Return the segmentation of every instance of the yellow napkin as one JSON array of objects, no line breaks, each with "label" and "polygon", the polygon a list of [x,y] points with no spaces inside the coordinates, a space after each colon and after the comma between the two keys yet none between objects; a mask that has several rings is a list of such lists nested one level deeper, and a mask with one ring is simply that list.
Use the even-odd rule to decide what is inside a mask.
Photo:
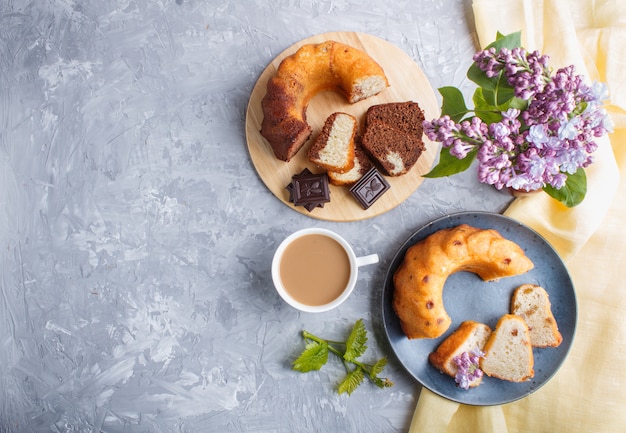
[{"label": "yellow napkin", "polygon": [[569,356],[555,377],[531,396],[510,404],[492,407],[476,407],[457,404],[444,399],[425,389],[421,392],[410,428],[411,433],[464,432],[499,433],[572,431],[577,432],[610,432],[623,431],[626,424],[626,362],[626,327],[623,322],[626,306],[626,285],[622,282],[626,263],[626,158],[626,85],[626,2],[618,0],[474,0],[473,5],[477,33],[482,47],[494,40],[497,31],[506,34],[521,30],[524,47],[550,55],[550,63],[554,68],[574,64],[578,73],[608,84],[611,97],[609,111],[615,123],[615,131],[601,141],[594,164],[587,169],[588,193],[583,203],[570,210],[543,193],[516,199],[505,213],[537,230],[555,247],[565,261],[574,281],[579,311],[576,336]]}]

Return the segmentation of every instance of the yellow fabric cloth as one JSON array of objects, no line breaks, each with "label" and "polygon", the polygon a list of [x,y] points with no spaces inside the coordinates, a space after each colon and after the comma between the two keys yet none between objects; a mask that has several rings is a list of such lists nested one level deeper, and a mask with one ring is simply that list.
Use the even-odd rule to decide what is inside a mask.
[{"label": "yellow fabric cloth", "polygon": [[577,332],[570,354],[555,377],[539,390],[524,399],[503,406],[481,407],[461,405],[448,401],[425,389],[421,392],[410,428],[411,433],[464,432],[498,433],[539,432],[611,432],[626,431],[626,289],[624,278],[626,266],[626,69],[626,2],[621,0],[474,0],[473,7],[477,32],[481,47],[493,41],[497,31],[506,34],[522,30],[522,44],[529,50],[536,49],[550,56],[550,63],[554,68],[574,64],[578,73],[608,84],[611,98],[608,109],[615,123],[615,131],[602,141],[594,164],[587,170],[588,192],[582,204],[572,209],[566,208],[542,193],[516,199],[505,213],[527,224],[542,234],[557,250],[565,261],[574,281],[579,308]]}]

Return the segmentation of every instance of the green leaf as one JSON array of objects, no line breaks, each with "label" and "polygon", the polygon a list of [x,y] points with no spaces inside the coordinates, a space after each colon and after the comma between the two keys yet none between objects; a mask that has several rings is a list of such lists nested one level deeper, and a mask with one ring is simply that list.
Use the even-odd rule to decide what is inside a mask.
[{"label": "green leaf", "polygon": [[338,393],[341,394],[345,392],[349,395],[363,382],[364,378],[364,373],[362,367],[357,367],[349,373],[343,381],[339,384],[338,389]]},{"label": "green leaf", "polygon": [[[301,331],[306,344],[305,349],[293,363],[293,369],[302,372],[308,372],[314,370],[320,370],[328,361],[329,352],[342,359],[344,367],[349,372],[346,377],[338,386],[337,392],[351,394],[364,380],[366,374],[377,387],[390,387],[394,385],[388,378],[377,378],[376,374],[380,373],[386,364],[386,358],[381,359],[372,367],[357,360],[366,350],[367,332],[362,319],[358,319],[354,325],[348,338],[345,342],[325,340],[305,330]],[[340,346],[343,350],[335,346]]]},{"label": "green leaf", "polygon": [[[523,111],[527,109],[529,104],[529,100],[525,100],[517,97],[514,97],[514,98],[510,100],[507,107],[505,108],[512,108],[517,109],[521,111]],[[502,110],[505,111],[507,110]]]},{"label": "green leaf", "polygon": [[382,388],[392,387],[394,384],[389,379],[385,378],[373,377],[375,378],[371,378],[371,380],[377,387]]},{"label": "green leaf", "polygon": [[370,373],[370,377],[373,378],[379,375],[384,369],[387,364],[387,358],[383,357],[374,364],[371,369]]},{"label": "green leaf", "polygon": [[506,111],[506,105],[515,97],[514,88],[510,86],[504,77],[504,75],[502,75],[494,91],[495,95],[495,105],[502,108],[502,111]]},{"label": "green leaf", "polygon": [[301,354],[293,363],[293,369],[302,372],[308,372],[314,370],[320,370],[323,365],[328,361],[328,342],[322,342],[322,343],[313,341],[308,343],[307,344],[304,351]]},{"label": "green leaf", "polygon": [[[469,79],[478,85],[478,86],[488,90],[495,90],[498,86],[502,84],[503,76],[502,72],[497,76],[490,78],[488,78],[482,70],[481,71],[474,61],[468,70],[467,75],[468,79]],[[487,49],[493,47],[497,50],[504,48],[512,49],[517,47],[521,47],[521,32],[513,33],[505,36],[498,32],[496,36],[496,40],[484,48]]]},{"label": "green leaf", "polygon": [[459,159],[450,154],[449,148],[441,147],[440,156],[438,164],[428,173],[423,175],[423,177],[430,178],[434,178],[450,176],[464,171],[470,167],[477,153],[477,150],[471,151],[464,159]]},{"label": "green leaf", "polygon": [[492,87],[487,88],[483,87],[483,96],[485,100],[489,105],[499,109],[501,111],[506,111],[509,103],[515,96],[513,87],[508,84],[503,74],[500,74]]},{"label": "green leaf", "polygon": [[582,202],[586,194],[587,186],[586,174],[583,168],[579,168],[576,173],[569,175],[568,176],[566,183],[560,190],[547,185],[543,188],[546,193],[555,199],[561,202],[566,206],[571,208],[576,206]]},{"label": "green leaf", "polygon": [[482,88],[478,87],[475,91],[473,97],[473,101],[475,108],[475,112],[478,117],[485,122],[489,124],[498,122],[502,120],[502,115],[500,110],[496,107],[492,105],[487,102],[484,96],[484,92]]},{"label": "green leaf", "polygon": [[578,104],[570,114],[570,118],[581,115],[587,108],[588,104],[586,101],[583,101],[579,103]]},{"label": "green leaf", "polygon": [[448,115],[454,122],[458,123],[469,111],[465,103],[464,98],[462,93],[457,87],[447,86],[438,89],[442,97],[442,102],[441,115]]},{"label": "green leaf", "polygon": [[504,35],[499,32],[497,32],[495,40],[491,43],[484,48],[487,49],[494,47],[497,50],[504,48],[512,49],[521,47],[521,30],[507,35]]},{"label": "green leaf", "polygon": [[474,62],[468,70],[467,75],[468,79],[469,79],[475,83],[480,87],[489,90],[495,89],[502,74],[502,72],[498,75],[494,77],[489,78]]},{"label": "green leaf", "polygon": [[366,329],[362,319],[358,319],[355,324],[346,342],[346,348],[343,357],[345,361],[353,361],[365,353],[367,346],[366,344],[368,339]]}]

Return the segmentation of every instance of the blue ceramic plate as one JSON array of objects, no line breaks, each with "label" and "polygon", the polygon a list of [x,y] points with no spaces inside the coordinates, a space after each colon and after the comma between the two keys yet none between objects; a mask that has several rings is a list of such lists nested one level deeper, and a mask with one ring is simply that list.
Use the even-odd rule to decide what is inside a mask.
[{"label": "blue ceramic plate", "polygon": [[[383,319],[388,339],[399,361],[424,387],[450,400],[465,404],[485,406],[508,403],[529,395],[546,383],[557,371],[567,356],[573,341],[577,319],[577,305],[573,284],[565,265],[550,244],[535,231],[515,220],[498,214],[479,212],[465,212],[449,215],[431,222],[418,230],[408,239],[396,254],[386,275],[383,296]],[[505,278],[492,282],[484,282],[477,275],[467,272],[459,272],[450,276],[446,282],[443,294],[445,307],[453,322],[445,334],[435,339],[408,339],[401,330],[400,322],[392,307],[393,291],[393,275],[401,263],[408,248],[438,230],[457,226],[464,223],[479,228],[497,230],[504,237],[517,243],[534,263],[536,267],[524,275]],[[428,362],[428,355],[465,320],[472,320],[488,324],[493,330],[501,315],[508,313],[513,289],[525,283],[542,285],[549,294],[553,312],[564,340],[558,348],[534,348],[534,377],[526,382],[514,383],[485,376],[480,386],[467,390],[458,387],[453,378],[441,373]]]}]

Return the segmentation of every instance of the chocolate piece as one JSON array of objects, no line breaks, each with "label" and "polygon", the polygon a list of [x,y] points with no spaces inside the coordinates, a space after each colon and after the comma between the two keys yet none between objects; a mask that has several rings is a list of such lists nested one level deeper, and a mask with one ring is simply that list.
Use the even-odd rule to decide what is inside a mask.
[{"label": "chocolate piece", "polygon": [[324,203],[330,202],[330,193],[328,183],[328,177],[326,173],[318,174],[314,174],[305,168],[302,172],[292,177],[292,182],[285,188],[290,192],[289,201],[294,203],[294,206],[302,206],[310,212],[317,207],[324,207]]},{"label": "chocolate piece", "polygon": [[[318,207],[323,208],[324,206],[324,202],[319,203],[315,201],[312,201],[301,205],[304,207],[310,212],[315,208]],[[294,202],[293,197],[293,186],[294,185],[290,184],[285,188],[290,192],[289,200],[290,202]],[[296,205],[295,202],[294,205]]]},{"label": "chocolate piece", "polygon": [[382,174],[373,166],[355,185],[350,188],[351,193],[360,204],[364,210],[372,206],[374,202],[380,198],[390,187],[390,186]]}]

